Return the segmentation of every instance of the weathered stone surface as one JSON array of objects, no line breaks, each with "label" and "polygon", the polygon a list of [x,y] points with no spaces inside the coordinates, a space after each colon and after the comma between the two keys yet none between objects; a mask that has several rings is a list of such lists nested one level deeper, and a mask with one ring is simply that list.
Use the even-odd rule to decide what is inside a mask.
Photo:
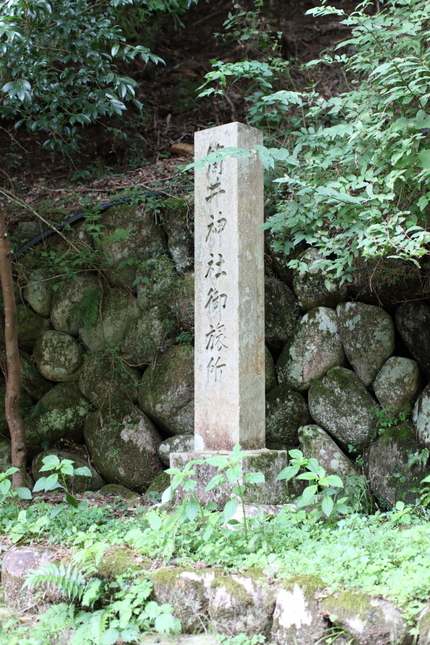
[{"label": "weathered stone surface", "polygon": [[42,376],[52,381],[61,382],[76,381],[79,377],[79,371],[83,362],[83,348],[73,337],[65,333],[53,330],[49,330],[39,338],[34,347],[33,357]]},{"label": "weathered stone surface", "polygon": [[78,386],[83,395],[88,398],[95,407],[108,406],[124,400],[129,400],[137,404],[137,389],[141,376],[140,370],[128,366],[125,362],[116,357],[104,357],[100,355],[93,354],[85,361],[79,374]]},{"label": "weathered stone surface", "polygon": [[321,306],[334,308],[340,301],[346,297],[347,289],[345,285],[339,287],[339,282],[320,265],[323,258],[317,249],[311,247],[300,254],[297,258],[301,264],[305,265],[309,268],[304,271],[304,266],[294,269],[293,274],[293,287],[301,308],[305,311]]},{"label": "weathered stone surface", "polygon": [[152,307],[157,306],[166,313],[171,312],[173,303],[180,288],[180,279],[175,269],[173,261],[165,255],[161,255],[149,259],[142,264],[137,271],[137,302],[142,311],[150,310]]},{"label": "weathered stone surface", "polygon": [[6,472],[11,466],[10,440],[4,437],[5,436],[0,436],[0,473]]},{"label": "weathered stone surface", "polygon": [[[264,240],[262,228],[264,217],[263,168],[256,155],[234,159],[228,155],[221,161],[206,164],[195,171],[195,322],[195,433],[201,437],[205,450],[229,450],[238,443],[245,449],[259,450],[265,446],[264,391]],[[262,132],[240,123],[235,122],[195,133],[195,158],[197,162],[220,148],[232,146],[249,149],[262,143]]]},{"label": "weathered stone surface", "polygon": [[162,439],[148,417],[138,408],[130,403],[125,402],[108,410],[104,408],[87,416],[84,430],[85,440],[95,466],[105,480],[111,483],[119,483],[138,492],[142,492],[162,469],[162,463],[158,456],[158,447]]},{"label": "weathered stone surface", "polygon": [[[37,401],[41,399],[48,391],[54,387],[55,383],[44,378],[40,373],[36,366],[33,358],[29,356],[26,352],[20,351],[20,364],[21,370],[22,388],[26,393],[30,395],[32,399]],[[0,356],[5,355],[3,351],[0,350]]]},{"label": "weathered stone surface", "polygon": [[275,278],[269,278],[265,277],[265,340],[268,347],[273,350],[279,350],[285,345],[300,317],[300,312],[298,304],[293,292],[283,283]]},{"label": "weathered stone surface", "polygon": [[241,574],[215,575],[209,590],[209,615],[210,621],[218,633],[225,634],[232,636],[244,634],[251,638],[254,634],[269,635],[275,603],[276,587],[270,586],[267,578],[261,570],[253,569]]},{"label": "weathered stone surface", "polygon": [[[6,385],[1,383],[0,388],[0,436],[9,437],[9,430],[8,425],[5,414],[5,401]],[[22,390],[20,400],[20,412],[22,417],[25,417],[29,412],[33,404],[30,396],[24,391]]]},{"label": "weathered stone surface", "polygon": [[140,317],[136,320],[132,321],[128,328],[121,344],[121,354],[127,361],[135,366],[141,366],[150,364],[153,360],[159,351],[163,351],[172,341],[174,337],[176,328],[174,318],[168,318],[164,309],[156,306],[141,312]]},{"label": "weathered stone surface", "polygon": [[166,466],[170,467],[170,454],[174,452],[189,452],[195,450],[195,441],[194,434],[182,434],[170,437],[161,443],[158,449],[158,453],[162,461]]},{"label": "weathered stone surface", "polygon": [[415,432],[419,443],[430,449],[430,385],[429,383],[418,398],[413,408],[412,421]]},{"label": "weathered stone surface", "polygon": [[336,310],[340,335],[347,359],[362,382],[368,387],[394,350],[394,325],[390,316],[381,308],[359,302],[348,302],[339,304]]},{"label": "weathered stone surface", "polygon": [[182,275],[192,270],[194,261],[193,252],[193,235],[190,217],[191,214],[188,203],[184,200],[175,198],[164,201],[162,208],[162,224],[168,236],[168,247],[176,267],[177,272]]},{"label": "weathered stone surface", "polygon": [[406,634],[406,626],[399,611],[392,602],[379,598],[373,598],[363,593],[354,593],[346,590],[335,595],[338,597],[329,596],[321,601],[321,610],[329,615],[331,622],[347,630],[359,645],[391,645],[395,643],[401,643]]},{"label": "weathered stone surface", "polygon": [[427,378],[430,379],[430,305],[424,301],[411,301],[404,303],[397,308],[395,320],[397,328],[403,340],[414,358],[418,363]]},{"label": "weathered stone surface", "polygon": [[300,427],[298,433],[300,443],[300,447],[305,457],[310,458],[316,458],[328,475],[334,474],[339,476],[342,480],[344,487],[339,490],[338,498],[347,497],[347,504],[351,507],[354,512],[369,512],[371,509],[371,503],[367,491],[367,483],[365,477],[359,474],[348,457],[341,451],[333,440],[323,429],[316,425],[308,425]]},{"label": "weathered stone surface", "polygon": [[208,606],[210,586],[215,578],[215,573],[213,569],[201,569],[197,571],[191,571],[179,568],[173,569],[160,568],[149,575],[154,587],[154,598],[159,604],[170,603],[175,609],[175,615],[181,622],[183,632],[200,632],[205,631],[209,619]]},{"label": "weathered stone surface", "polygon": [[[120,205],[112,207],[103,215],[103,227],[100,235],[95,241],[95,247],[103,253],[111,267],[108,273],[113,284],[119,284],[124,283],[132,287],[136,276],[136,266],[139,262],[163,253],[166,247],[165,234],[161,227],[155,224],[151,213],[145,209],[145,205],[143,203],[134,206]],[[119,230],[129,232],[121,240],[117,234]],[[120,269],[119,266],[126,260],[131,261]]]},{"label": "weathered stone surface", "polygon": [[428,469],[418,462],[411,466],[407,465],[412,457],[420,455],[420,448],[415,438],[413,430],[407,422],[399,425],[384,429],[383,434],[376,439],[365,453],[364,466],[366,474],[368,478],[371,491],[380,505],[385,508],[391,508],[398,500],[413,504],[419,495],[415,490],[420,488],[420,482],[428,473]]},{"label": "weathered stone surface", "polygon": [[180,330],[192,332],[194,329],[194,286],[195,282],[194,277],[194,273],[187,273],[180,279],[177,289],[173,295],[173,308]]},{"label": "weathered stone surface", "polygon": [[310,422],[310,417],[306,402],[303,396],[286,385],[278,385],[266,395],[266,447],[273,449],[289,449],[297,445],[298,441],[298,428],[301,426]]},{"label": "weathered stone surface", "polygon": [[429,645],[430,641],[430,603],[427,603],[424,608],[420,612],[418,620],[417,627],[419,633],[418,642],[422,645]]},{"label": "weathered stone surface", "polygon": [[313,382],[309,391],[308,404],[311,416],[315,422],[328,432],[345,447],[352,445],[358,451],[362,450],[370,441],[377,426],[377,421],[375,413],[376,402],[367,391],[361,381],[355,373],[342,367],[334,367],[321,379]]},{"label": "weathered stone surface", "polygon": [[[277,476],[288,464],[288,455],[287,451],[259,450],[257,451],[246,451],[246,456],[239,462],[243,473],[254,472],[262,472],[265,477],[265,482],[247,486],[244,495],[245,501],[255,504],[280,504],[284,503],[293,497],[297,497],[303,490],[301,482],[294,479],[288,482],[284,480],[277,480]],[[230,454],[224,451],[220,452],[195,451],[186,453],[171,453],[170,460],[171,467],[183,470],[190,461],[203,459],[204,463],[193,465],[196,475],[197,485],[194,492],[201,503],[206,504],[213,501],[222,509],[231,498],[233,484],[223,484],[207,492],[205,491],[205,487],[213,477],[219,473],[217,468],[206,463],[206,459],[215,455],[226,455]],[[180,486],[175,492],[175,502],[181,502],[184,492]]]},{"label": "weathered stone surface", "polygon": [[414,360],[402,357],[392,356],[385,363],[373,382],[373,390],[380,404],[388,414],[396,415],[412,408],[421,386],[421,374],[418,365]]},{"label": "weathered stone surface", "polygon": [[26,574],[32,569],[36,569],[40,566],[49,562],[54,558],[55,553],[55,549],[47,547],[26,547],[13,547],[6,552],[3,557],[1,573],[2,588],[9,606],[19,611],[23,611],[28,607],[34,607],[35,604],[34,591],[27,588],[23,590],[22,587],[24,583]]},{"label": "weathered stone surface", "polygon": [[72,441],[78,444],[83,442],[83,434],[84,422],[89,409],[89,402],[83,397],[75,383],[61,383],[52,388],[40,401],[38,405],[25,420],[28,457],[32,457],[48,447],[53,447],[60,438]]},{"label": "weathered stone surface", "polygon": [[26,351],[31,352],[38,338],[43,335],[43,333],[49,329],[49,323],[47,319],[37,314],[29,307],[19,303],[16,308],[17,312],[18,338],[19,347]]},{"label": "weathered stone surface", "polygon": [[65,332],[73,336],[78,336],[82,313],[79,308],[85,291],[90,290],[100,290],[100,284],[97,276],[89,273],[77,274],[76,279],[65,282],[54,293],[51,304],[51,310],[50,314],[53,327],[60,332]]},{"label": "weathered stone surface", "polygon": [[284,582],[278,592],[273,616],[272,637],[276,645],[310,645],[317,642],[324,630],[325,624],[319,611],[315,595],[318,589],[324,589],[324,583],[318,578],[310,576],[296,576],[288,581]]},{"label": "weathered stone surface", "polygon": [[266,394],[271,390],[278,384],[277,381],[276,370],[274,361],[272,356],[270,352],[266,346],[265,351],[265,390]]},{"label": "weathered stone surface", "polygon": [[136,300],[131,294],[119,289],[109,289],[103,297],[100,314],[96,324],[92,327],[88,329],[81,323],[79,330],[79,335],[85,347],[93,352],[103,348],[115,347],[120,344],[131,322],[139,318],[141,313]]},{"label": "weathered stone surface", "polygon": [[161,502],[162,493],[170,486],[170,475],[163,471],[156,476],[150,484],[146,490],[144,495],[144,499],[152,504]]},{"label": "weathered stone surface", "polygon": [[344,360],[344,354],[338,330],[336,314],[333,309],[319,307],[310,311],[299,321],[278,360],[277,371],[279,383],[288,385],[292,388],[301,391],[307,390],[313,381],[321,377],[331,368],[342,364]]},{"label": "weathered stone surface", "polygon": [[51,303],[53,292],[52,287],[55,282],[55,279],[48,279],[44,271],[40,269],[31,272],[26,286],[23,291],[24,297],[36,313],[46,317],[50,315]]},{"label": "weathered stone surface", "polygon": [[108,484],[100,488],[98,492],[104,495],[113,495],[124,498],[129,501],[136,501],[140,498],[139,494],[120,484]]},{"label": "weathered stone surface", "polygon": [[192,347],[188,345],[178,345],[170,349],[163,358],[159,359],[155,365],[151,366],[144,372],[138,394],[140,407],[154,420],[156,424],[170,434],[194,433],[194,352]]},{"label": "weathered stone surface", "polygon": [[55,471],[44,471],[40,472],[40,468],[44,465],[42,460],[49,455],[56,455],[60,460],[67,459],[73,461],[73,468],[86,467],[90,469],[92,476],[78,475],[74,477],[66,476],[66,482],[69,489],[73,494],[81,493],[87,491],[98,491],[105,483],[103,479],[97,471],[86,460],[71,452],[64,450],[59,450],[51,449],[40,453],[33,458],[32,465],[32,475],[35,482],[42,477],[48,476]]}]

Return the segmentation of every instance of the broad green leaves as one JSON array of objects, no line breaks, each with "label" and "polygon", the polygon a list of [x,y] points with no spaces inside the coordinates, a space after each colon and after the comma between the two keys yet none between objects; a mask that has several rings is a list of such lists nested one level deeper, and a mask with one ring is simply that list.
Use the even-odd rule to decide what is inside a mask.
[{"label": "broad green leaves", "polygon": [[36,0],[29,5],[18,0],[0,0],[0,117],[15,120],[15,128],[24,125],[32,132],[45,132],[44,146],[66,152],[77,148],[80,127],[98,121],[105,116],[121,115],[130,101],[138,110],[142,107],[135,97],[136,81],[120,74],[114,62],[114,58],[129,62],[137,57],[157,63],[162,61],[143,45],[134,46],[128,43],[117,23],[117,7],[130,2],[120,0],[110,3],[95,3],[88,0],[60,0],[54,3]]}]

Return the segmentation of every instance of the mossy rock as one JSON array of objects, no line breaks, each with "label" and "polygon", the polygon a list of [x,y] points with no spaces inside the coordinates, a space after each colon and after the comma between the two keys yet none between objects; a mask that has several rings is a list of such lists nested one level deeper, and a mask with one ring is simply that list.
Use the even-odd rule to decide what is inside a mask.
[{"label": "mossy rock", "polygon": [[308,390],[313,381],[322,377],[330,368],[343,364],[344,354],[338,330],[336,314],[334,310],[324,307],[318,307],[308,312],[299,322],[294,329],[278,360],[276,367],[279,383],[287,385],[293,389],[300,391]]},{"label": "mossy rock", "polygon": [[129,402],[125,401],[109,408],[104,407],[97,411],[88,415],[85,422],[85,440],[95,466],[108,483],[120,483],[127,487],[140,493],[147,488],[157,474],[162,471],[163,467],[158,455],[158,447],[162,440],[156,429],[148,417],[138,408]]},{"label": "mossy rock", "polygon": [[408,358],[396,356],[392,356],[385,363],[373,382],[373,389],[379,402],[388,415],[397,415],[402,412],[412,409],[414,403],[422,384],[422,379],[420,370],[418,364],[413,360]]},{"label": "mossy rock", "polygon": [[186,200],[174,198],[163,202],[162,209],[162,224],[168,236],[168,247],[177,271],[181,276],[193,270],[194,260],[194,241],[192,229],[192,213]]},{"label": "mossy rock", "polygon": [[146,490],[145,493],[145,498],[149,501],[154,502],[154,500],[157,502],[161,501],[161,496],[164,491],[170,486],[170,476],[165,472],[160,472],[154,479]]},{"label": "mossy rock", "polygon": [[84,459],[73,453],[65,450],[61,450],[51,449],[38,454],[34,458],[32,464],[32,475],[35,482],[42,477],[47,477],[56,470],[40,471],[40,469],[43,465],[43,459],[50,455],[56,455],[61,460],[65,459],[73,461],[73,468],[87,467],[91,472],[91,476],[79,475],[66,477],[66,483],[68,488],[72,494],[82,493],[86,491],[97,491],[103,486],[105,482],[98,472]]},{"label": "mossy rock", "polygon": [[274,444],[285,447],[284,449],[292,448],[298,444],[298,431],[299,427],[310,422],[310,417],[306,402],[304,398],[300,393],[293,390],[286,385],[278,385],[266,395],[266,444]]},{"label": "mossy rock", "polygon": [[350,591],[342,591],[335,596],[331,596],[321,599],[321,609],[329,618],[331,622],[347,631],[359,643],[368,643],[374,645],[388,645],[388,643],[403,643],[406,635],[406,626],[400,612],[393,603],[381,598],[374,598],[363,593],[357,593]]},{"label": "mossy rock", "polygon": [[164,307],[154,306],[149,309],[142,311],[139,318],[131,322],[121,344],[121,355],[125,360],[134,365],[142,366],[151,364],[157,355],[159,351],[165,351],[168,346],[172,344],[176,333],[176,326],[174,318],[166,316],[166,312]]},{"label": "mossy rock", "polygon": [[49,329],[49,323],[47,319],[34,312],[30,307],[23,305],[17,305],[18,342],[21,349],[31,352],[38,338],[43,335],[43,333]]},{"label": "mossy rock", "polygon": [[273,389],[278,384],[277,380],[275,364],[272,356],[269,350],[266,345],[265,350],[265,391],[266,393]]},{"label": "mossy rock", "polygon": [[71,336],[62,332],[51,330],[46,332],[39,338],[34,347],[33,357],[41,374],[47,379],[59,382],[66,382],[79,380],[79,371],[83,363],[83,347]]},{"label": "mossy rock", "polygon": [[[116,205],[107,210],[103,216],[103,226],[100,234],[95,241],[95,246],[104,256],[107,267],[106,273],[113,285],[120,286],[125,284],[132,287],[136,278],[136,272],[140,262],[164,253],[166,248],[165,234],[162,228],[155,223],[151,211],[147,210],[144,203],[136,205]],[[129,232],[125,237],[120,237],[116,234],[120,230]]]},{"label": "mossy rock", "polygon": [[368,495],[366,478],[358,472],[351,461],[340,449],[330,436],[323,429],[316,425],[306,425],[299,428],[298,434],[300,442],[300,447],[305,457],[317,459],[328,475],[334,474],[339,476],[343,483],[343,488],[339,489],[338,498],[347,497],[347,503],[354,512],[362,512],[369,513],[372,509],[372,501]]},{"label": "mossy rock", "polygon": [[[55,383],[44,378],[40,373],[34,361],[27,352],[20,350],[19,355],[21,375],[22,390],[28,394],[33,400],[37,401],[41,399],[48,391],[54,387]],[[5,349],[0,347],[0,359],[6,361],[6,356]]]},{"label": "mossy rock", "polygon": [[385,509],[392,508],[398,500],[408,504],[414,504],[419,496],[420,483],[423,478],[429,474],[429,468],[418,461],[413,465],[409,465],[411,459],[414,455],[418,457],[421,451],[412,428],[407,422],[385,429],[382,435],[373,442],[365,454],[365,471],[369,481],[370,489],[380,505]]},{"label": "mossy rock", "polygon": [[85,419],[89,411],[89,401],[83,397],[75,383],[61,383],[52,388],[39,402],[32,410],[30,415],[26,417],[25,422],[28,455],[30,459],[40,452],[54,446],[61,439],[69,440],[78,444],[83,443],[83,432]]},{"label": "mossy rock", "polygon": [[138,395],[140,407],[162,428],[170,435],[192,433],[194,432],[194,348],[188,345],[173,346],[155,365],[149,367],[143,375]]},{"label": "mossy rock", "polygon": [[159,456],[165,465],[169,467],[170,465],[170,454],[178,452],[190,452],[195,450],[195,438],[194,434],[179,434],[168,438],[161,443],[158,449]]},{"label": "mossy rock", "polygon": [[349,302],[339,304],[336,310],[338,321],[339,331],[346,357],[357,375],[367,388],[370,385],[384,364],[394,351],[394,324],[389,314],[379,307],[358,302]]},{"label": "mossy rock", "polygon": [[181,277],[178,288],[173,295],[173,307],[179,328],[185,331],[192,331],[194,328],[194,303],[195,281],[194,273],[188,273]]},{"label": "mossy rock", "polygon": [[317,603],[316,596],[317,591],[324,589],[324,583],[316,576],[295,576],[290,579],[282,582],[278,591],[273,617],[273,622],[271,635],[275,642],[302,645],[309,645],[317,642],[324,630],[325,624]]},{"label": "mossy rock", "polygon": [[342,367],[334,367],[321,379],[313,382],[309,391],[308,400],[309,411],[312,419],[340,443],[342,447],[353,446],[356,451],[360,452],[369,444],[377,427],[377,419],[375,411],[377,406],[376,402],[367,391],[362,382],[354,372]]},{"label": "mossy rock", "polygon": [[[338,280],[334,279],[333,274],[326,271],[322,265],[323,256],[321,256],[317,249],[311,247],[298,255],[297,259],[300,263],[299,267],[294,269],[293,274],[293,288],[301,308],[306,312],[316,307],[320,306],[334,308],[339,302],[345,298],[347,291],[346,286],[340,286]],[[304,271],[304,264],[309,268]]]},{"label": "mossy rock", "polygon": [[75,279],[64,282],[54,293],[52,298],[50,315],[52,324],[55,330],[67,333],[73,336],[78,336],[82,313],[80,308],[84,294],[87,290],[100,290],[100,284],[97,276],[90,273],[83,273],[77,275]]},{"label": "mossy rock", "polygon": [[430,304],[426,301],[411,301],[402,303],[397,309],[395,319],[397,329],[410,352],[412,356],[418,363],[427,378],[430,379]]},{"label": "mossy rock", "polygon": [[139,494],[120,484],[107,484],[100,488],[98,492],[104,495],[108,495],[112,494],[116,496],[124,499],[131,502],[136,501],[141,498]]},{"label": "mossy rock", "polygon": [[268,347],[272,350],[279,350],[283,348],[287,340],[290,336],[300,317],[300,312],[298,304],[293,292],[283,283],[275,278],[265,278],[265,341]]},{"label": "mossy rock", "polygon": [[412,421],[419,443],[429,449],[430,449],[430,384],[428,384],[418,398],[414,406],[412,416]]},{"label": "mossy rock", "polygon": [[123,290],[117,289],[109,289],[104,295],[102,301],[98,318],[96,324],[90,328],[86,328],[81,322],[79,329],[79,336],[85,347],[93,352],[104,349],[117,347],[123,339],[129,325],[140,316],[141,312],[135,297]]},{"label": "mossy rock", "polygon": [[130,367],[118,357],[111,357],[104,355],[95,353],[85,360],[79,375],[78,386],[83,395],[90,400],[93,405],[98,408],[102,406],[110,406],[115,404],[124,400],[129,400],[135,403],[137,402],[137,388],[141,378],[141,373],[138,369]]},{"label": "mossy rock", "polygon": [[48,279],[46,272],[42,269],[36,269],[30,273],[29,277],[26,281],[26,285],[23,290],[24,297],[31,306],[34,311],[38,314],[45,317],[49,316],[51,307],[51,303],[54,291],[52,289],[57,279]]}]

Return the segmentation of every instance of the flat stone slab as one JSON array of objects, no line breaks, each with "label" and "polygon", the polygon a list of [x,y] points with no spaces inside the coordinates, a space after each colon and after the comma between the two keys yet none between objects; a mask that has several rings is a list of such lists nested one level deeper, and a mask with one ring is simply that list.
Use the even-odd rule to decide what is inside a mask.
[{"label": "flat stone slab", "polygon": [[[301,486],[296,484],[295,480],[288,482],[276,479],[277,475],[289,464],[288,452],[283,450],[265,450],[247,451],[247,455],[240,463],[244,474],[250,472],[262,472],[265,476],[265,482],[247,486],[244,496],[246,502],[250,503],[275,505],[284,503],[303,492]],[[206,486],[214,476],[220,472],[217,467],[209,465],[206,462],[192,467],[196,474],[191,477],[198,482],[194,492],[201,503],[205,504],[215,501],[219,507],[224,506],[233,496],[232,489],[236,484],[221,484],[208,492],[204,491]],[[170,468],[177,468],[182,471],[191,460],[205,460],[211,457],[222,455],[227,456],[231,453],[226,451],[208,452],[195,451],[182,453],[172,453],[170,457]],[[174,503],[180,503],[184,495],[183,490],[180,486],[175,492]]]}]

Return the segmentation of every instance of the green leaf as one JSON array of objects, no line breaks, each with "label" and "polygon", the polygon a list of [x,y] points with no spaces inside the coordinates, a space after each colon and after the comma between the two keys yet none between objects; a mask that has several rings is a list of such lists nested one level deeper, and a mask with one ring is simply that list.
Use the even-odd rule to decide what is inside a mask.
[{"label": "green leaf", "polygon": [[311,485],[311,486],[306,487],[303,493],[297,501],[298,506],[302,507],[310,505],[314,500],[317,492],[317,488],[319,488],[315,485]]},{"label": "green leaf", "polygon": [[244,475],[243,479],[245,483],[250,484],[261,483],[265,482],[265,477],[263,473],[261,472],[249,472]]},{"label": "green leaf", "polygon": [[332,486],[342,488],[344,486],[342,481],[341,478],[336,475],[330,475],[326,477],[325,477],[320,480],[320,485],[323,486]]},{"label": "green leaf", "polygon": [[200,508],[200,506],[198,502],[195,498],[190,498],[186,503],[185,507],[185,511],[186,515],[190,521],[193,521],[197,516],[199,512]]},{"label": "green leaf", "polygon": [[224,508],[223,513],[224,521],[227,522],[233,517],[237,510],[238,506],[238,502],[236,498],[231,498],[226,504]]},{"label": "green leaf", "polygon": [[92,477],[92,474],[89,468],[85,466],[83,467],[75,468],[73,472],[73,476],[81,476]]},{"label": "green leaf", "polygon": [[330,516],[331,513],[333,509],[334,503],[331,497],[327,496],[324,496],[323,498],[321,507],[326,516]]},{"label": "green leaf", "polygon": [[65,497],[67,503],[71,506],[75,508],[78,508],[79,504],[79,501],[73,496],[69,493],[67,493]]},{"label": "green leaf", "polygon": [[421,167],[428,170],[430,169],[430,149],[424,149],[419,152],[418,157]]},{"label": "green leaf", "polygon": [[159,531],[162,525],[162,521],[160,517],[156,512],[152,511],[145,516],[150,526],[153,531]]},{"label": "green leaf", "polygon": [[15,490],[15,491],[20,499],[32,499],[32,495],[30,490],[26,487],[20,487]]}]

